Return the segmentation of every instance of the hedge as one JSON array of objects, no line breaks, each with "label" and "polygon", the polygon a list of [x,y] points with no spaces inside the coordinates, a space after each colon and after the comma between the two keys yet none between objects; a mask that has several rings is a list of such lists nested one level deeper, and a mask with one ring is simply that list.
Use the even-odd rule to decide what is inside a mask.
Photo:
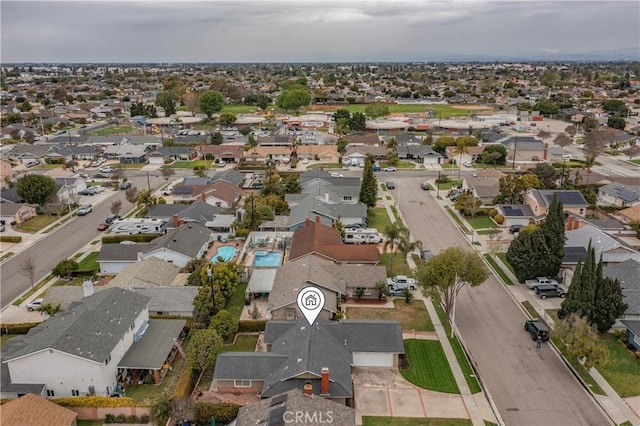
[{"label": "hedge", "polygon": [[41,323],[20,323],[18,324],[6,324],[0,325],[0,335],[13,334],[27,334],[30,329],[36,326]]},{"label": "hedge", "polygon": [[0,242],[11,243],[19,243],[22,241],[22,237],[20,236],[0,236]]},{"label": "hedge", "polygon": [[117,398],[98,396],[80,396],[78,397],[72,397],[52,399],[51,401],[63,407],[77,407],[106,408],[129,407],[133,407],[137,405],[131,397],[121,397]]},{"label": "hedge", "polygon": [[241,320],[238,324],[238,332],[257,332],[264,331],[266,324],[267,320]]},{"label": "hedge", "polygon": [[493,219],[497,224],[501,225],[503,224],[505,219],[503,215],[499,214],[496,214]]},{"label": "hedge", "polygon": [[140,243],[144,243],[149,242],[156,238],[160,236],[160,234],[137,234],[135,235],[107,235],[102,238],[102,243],[106,244],[111,243],[119,243],[123,241],[131,241]]},{"label": "hedge", "polygon": [[134,415],[130,415],[128,416],[123,414],[117,415],[110,414],[106,414],[104,422],[106,424],[148,424],[150,421],[150,417],[147,415],[143,415],[139,417]]},{"label": "hedge", "polygon": [[234,420],[237,416],[240,407],[241,406],[233,403],[198,403],[196,406],[196,415],[199,424],[209,424],[211,417],[214,417],[217,422],[224,424],[229,423]]},{"label": "hedge", "polygon": [[195,372],[191,365],[189,361],[185,366],[180,376],[175,388],[173,398],[180,399],[188,397],[192,389],[193,384],[195,377]]}]

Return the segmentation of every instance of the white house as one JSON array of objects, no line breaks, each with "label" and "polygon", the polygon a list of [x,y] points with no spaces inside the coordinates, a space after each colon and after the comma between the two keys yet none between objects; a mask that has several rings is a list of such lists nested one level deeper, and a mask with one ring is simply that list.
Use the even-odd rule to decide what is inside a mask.
[{"label": "white house", "polygon": [[209,244],[213,239],[213,234],[211,230],[201,224],[193,222],[188,222],[174,229],[170,230],[165,234],[152,241],[152,248],[138,256],[141,260],[153,256],[164,260],[180,267],[184,267],[191,260],[195,258],[199,258],[206,253]]},{"label": "white house", "polygon": [[[9,378],[3,377],[2,397],[11,397],[15,387],[24,384],[43,384],[48,398],[87,395],[112,395],[117,384],[118,365],[135,341],[139,339],[148,326],[148,297],[120,288],[112,288],[93,294],[89,294],[79,303],[71,306],[68,311],[62,311],[30,330],[28,334],[14,338],[8,348],[3,347],[2,363],[8,367]],[[10,380],[7,387],[6,379]]]}]

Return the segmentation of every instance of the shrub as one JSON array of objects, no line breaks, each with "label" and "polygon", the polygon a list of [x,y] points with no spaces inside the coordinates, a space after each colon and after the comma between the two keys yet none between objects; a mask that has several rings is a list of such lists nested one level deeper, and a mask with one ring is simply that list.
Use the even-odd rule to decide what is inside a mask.
[{"label": "shrub", "polygon": [[238,331],[238,321],[233,314],[223,309],[216,314],[211,320],[209,328],[216,330],[221,337],[225,339],[234,334]]},{"label": "shrub", "polygon": [[20,236],[0,236],[0,242],[11,243],[19,243],[22,241],[22,237]]},{"label": "shrub", "polygon": [[245,238],[247,237],[249,233],[249,229],[241,228],[240,229],[236,229],[235,234],[236,237],[241,238]]},{"label": "shrub", "polygon": [[238,332],[257,332],[264,331],[266,324],[267,320],[241,320],[238,324]]},{"label": "shrub", "polygon": [[234,420],[237,416],[240,405],[229,403],[201,403],[196,405],[196,413],[198,422],[204,424],[209,424],[211,417],[214,417],[216,421],[225,424]]},{"label": "shrub", "polygon": [[184,398],[188,396],[191,390],[192,384],[194,377],[194,371],[190,363],[185,366],[177,384],[174,393],[174,398],[179,399]]},{"label": "shrub", "polygon": [[502,225],[504,223],[504,219],[505,220],[503,215],[498,214],[493,217],[493,218],[496,223],[500,225]]},{"label": "shrub", "polygon": [[493,208],[491,208],[490,210],[489,208],[488,215],[492,218],[498,214],[498,213],[497,209]]},{"label": "shrub", "polygon": [[40,323],[20,323],[18,324],[6,324],[0,325],[0,335],[11,334],[27,334],[30,329],[38,325]]},{"label": "shrub", "polygon": [[115,398],[99,396],[82,396],[80,397],[72,397],[53,399],[51,401],[61,406],[68,407],[92,407],[99,408],[122,407],[132,407],[137,405],[132,398],[126,397]]},{"label": "shrub", "polygon": [[102,244],[115,243],[119,243],[123,241],[132,241],[140,243],[144,243],[149,242],[158,237],[160,234],[138,234],[134,235],[109,235],[102,237]]},{"label": "shrub", "polygon": [[436,183],[438,184],[442,184],[450,182],[451,180],[448,176],[444,175],[441,175],[440,177],[436,179]]}]

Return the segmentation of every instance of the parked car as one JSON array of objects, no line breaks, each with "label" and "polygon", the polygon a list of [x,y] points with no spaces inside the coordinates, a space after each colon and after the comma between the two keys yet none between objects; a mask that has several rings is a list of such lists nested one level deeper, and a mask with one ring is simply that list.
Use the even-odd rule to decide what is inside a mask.
[{"label": "parked car", "polygon": [[361,223],[353,223],[345,226],[345,229],[355,229],[366,228],[366,225]]},{"label": "parked car", "polygon": [[386,184],[387,189],[391,190],[395,189],[395,184],[391,181],[387,181]]},{"label": "parked car", "polygon": [[104,173],[98,173],[94,175],[94,178],[100,179],[109,178],[110,176]]},{"label": "parked car", "polygon": [[80,207],[77,212],[77,216],[83,216],[89,214],[92,210],[92,206],[89,204],[88,204]]},{"label": "parked car", "polygon": [[563,298],[566,296],[566,292],[559,285],[549,284],[539,285],[536,290],[536,292],[541,299],[545,299],[548,297],[558,297]]},{"label": "parked car", "polygon": [[374,164],[372,167],[372,169],[375,173],[376,172],[381,170],[380,166]]},{"label": "parked car", "polygon": [[78,195],[89,196],[93,196],[95,193],[88,188],[78,191]]},{"label": "parked car", "polygon": [[397,169],[395,167],[391,166],[387,167],[385,167],[384,170],[386,172],[395,172]]},{"label": "parked car", "polygon": [[121,219],[120,215],[112,214],[105,219],[105,221],[107,224],[111,224],[113,221]]},{"label": "parked car", "polygon": [[509,232],[512,234],[514,234],[520,231],[524,226],[525,225],[513,225],[509,226]]},{"label": "parked car", "polygon": [[537,340],[538,336],[540,336],[541,340],[545,341],[549,340],[549,332],[545,324],[541,322],[534,320],[527,320],[524,325],[524,329],[530,333],[533,340]]},{"label": "parked car", "polygon": [[329,175],[332,177],[340,178],[344,177],[341,173],[333,172]]},{"label": "parked car", "polygon": [[33,311],[39,308],[43,305],[44,299],[42,298],[37,298],[39,299],[34,299],[34,300],[26,304],[26,308],[30,311]]},{"label": "parked car", "polygon": [[426,181],[421,184],[421,188],[424,190],[429,190],[430,188],[430,184]]},{"label": "parked car", "polygon": [[468,161],[466,161],[462,164],[466,167],[471,167],[473,166],[472,162]]},{"label": "parked car", "polygon": [[109,225],[105,223],[102,223],[98,225],[97,230],[100,231],[104,231],[108,229],[109,227]]},{"label": "parked car", "polygon": [[98,170],[98,172],[103,173],[112,173],[116,171],[116,169],[110,166],[106,166],[104,167],[100,167]]},{"label": "parked car", "polygon": [[131,182],[127,181],[121,183],[120,188],[121,190],[125,190],[131,187]]},{"label": "parked car", "polygon": [[98,161],[94,161],[90,163],[90,167],[99,167],[101,163]]},{"label": "parked car", "polygon": [[89,176],[87,173],[80,173],[79,172],[78,177],[86,179],[90,177]]}]

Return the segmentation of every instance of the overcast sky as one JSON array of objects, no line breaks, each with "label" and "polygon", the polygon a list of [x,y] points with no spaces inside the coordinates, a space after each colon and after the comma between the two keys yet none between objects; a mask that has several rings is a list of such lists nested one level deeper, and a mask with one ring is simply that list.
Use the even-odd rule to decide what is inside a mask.
[{"label": "overcast sky", "polygon": [[189,1],[183,0],[161,1],[14,1],[0,0],[1,25],[0,58],[2,63],[25,62],[288,62],[421,61],[450,60],[474,58],[493,59],[640,59],[640,2],[636,0],[620,1],[483,1],[432,0],[340,1],[293,0],[283,1]]}]

